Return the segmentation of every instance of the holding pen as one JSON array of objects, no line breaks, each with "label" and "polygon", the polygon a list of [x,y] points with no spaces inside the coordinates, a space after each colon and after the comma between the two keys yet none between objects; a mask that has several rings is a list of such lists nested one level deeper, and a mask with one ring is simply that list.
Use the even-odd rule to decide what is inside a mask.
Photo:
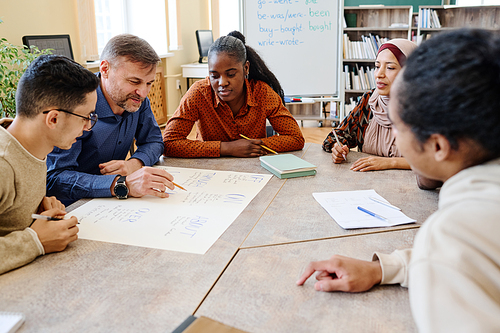
[{"label": "holding pen", "polygon": [[[33,214],[31,215],[32,219],[37,219],[51,221],[57,221],[66,220],[66,218],[61,218],[49,216],[37,214]],[[77,224],[80,224],[78,221]]]},{"label": "holding pen", "polygon": [[[335,129],[332,129],[332,131],[335,137],[336,141],[339,146],[340,149],[342,149],[342,144],[341,144],[339,139],[335,131]],[[342,155],[345,161],[347,161],[346,156],[343,152]]]},{"label": "holding pen", "polygon": [[62,218],[54,217],[43,215],[37,214],[33,214],[30,216],[34,219],[38,219],[50,221],[59,221],[64,219]]},{"label": "holding pen", "polygon": [[[259,145],[263,148],[275,154],[279,154],[278,153],[264,145]],[[241,134],[240,135],[241,137],[247,140],[251,140],[251,139]]]}]

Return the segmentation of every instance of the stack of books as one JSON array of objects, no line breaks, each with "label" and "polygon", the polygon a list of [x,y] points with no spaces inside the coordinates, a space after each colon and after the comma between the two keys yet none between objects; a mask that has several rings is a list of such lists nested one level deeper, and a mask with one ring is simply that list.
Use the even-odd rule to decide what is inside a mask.
[{"label": "stack of books", "polygon": [[278,155],[268,155],[260,157],[261,165],[263,167],[272,173],[277,177],[281,179],[305,176],[310,176],[316,174],[316,166],[294,155],[290,154],[282,154]]}]

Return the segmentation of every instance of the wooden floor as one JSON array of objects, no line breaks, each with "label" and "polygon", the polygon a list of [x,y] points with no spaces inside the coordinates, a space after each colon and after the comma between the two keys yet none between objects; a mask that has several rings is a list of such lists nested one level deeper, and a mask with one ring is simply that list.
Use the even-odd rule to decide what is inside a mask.
[{"label": "wooden floor", "polygon": [[317,126],[317,122],[313,122],[310,124],[306,124],[308,123],[304,122],[304,125],[300,127],[301,129],[306,142],[322,144],[328,133],[330,133],[332,128],[329,126],[319,127]]}]

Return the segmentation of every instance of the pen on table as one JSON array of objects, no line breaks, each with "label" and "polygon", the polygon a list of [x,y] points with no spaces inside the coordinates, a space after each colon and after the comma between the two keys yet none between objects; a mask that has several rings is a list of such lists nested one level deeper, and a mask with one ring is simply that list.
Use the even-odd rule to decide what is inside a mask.
[{"label": "pen on table", "polygon": [[369,199],[371,199],[371,200],[386,206],[392,208],[392,209],[401,210],[400,208],[383,201],[375,197],[371,197],[370,195]]},{"label": "pen on table", "polygon": [[383,220],[387,222],[389,222],[390,221],[386,218],[382,216],[368,210],[362,207],[358,206],[357,209],[369,215],[379,219]]},{"label": "pen on table", "polygon": [[[259,145],[263,148],[275,154],[279,154],[278,153],[264,145]],[[252,140],[251,139],[241,134],[240,135],[241,137],[248,140]]]},{"label": "pen on table", "polygon": [[[335,137],[337,143],[342,150],[342,144],[341,144],[335,131],[335,129],[332,129],[332,131]],[[345,161],[347,161],[346,156],[343,152],[342,155]]]},{"label": "pen on table", "polygon": [[[65,220],[65,218],[61,218],[48,216],[44,215],[37,214],[33,214],[31,215],[32,219],[40,219],[50,221],[58,221]],[[78,221],[77,224],[80,224]]]}]

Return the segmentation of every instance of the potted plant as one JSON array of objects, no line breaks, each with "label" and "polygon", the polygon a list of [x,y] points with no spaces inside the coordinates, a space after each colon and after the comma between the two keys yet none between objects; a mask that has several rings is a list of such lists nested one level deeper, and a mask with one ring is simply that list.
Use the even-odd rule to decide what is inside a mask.
[{"label": "potted plant", "polygon": [[[26,46],[19,46],[11,44],[4,38],[0,38],[0,118],[7,117],[14,118],[16,110],[15,103],[15,95],[18,83],[22,75],[30,63],[39,56],[43,54],[51,54],[50,49],[43,50],[41,51],[36,47],[27,48]],[[0,18],[0,23],[4,22]]]}]

